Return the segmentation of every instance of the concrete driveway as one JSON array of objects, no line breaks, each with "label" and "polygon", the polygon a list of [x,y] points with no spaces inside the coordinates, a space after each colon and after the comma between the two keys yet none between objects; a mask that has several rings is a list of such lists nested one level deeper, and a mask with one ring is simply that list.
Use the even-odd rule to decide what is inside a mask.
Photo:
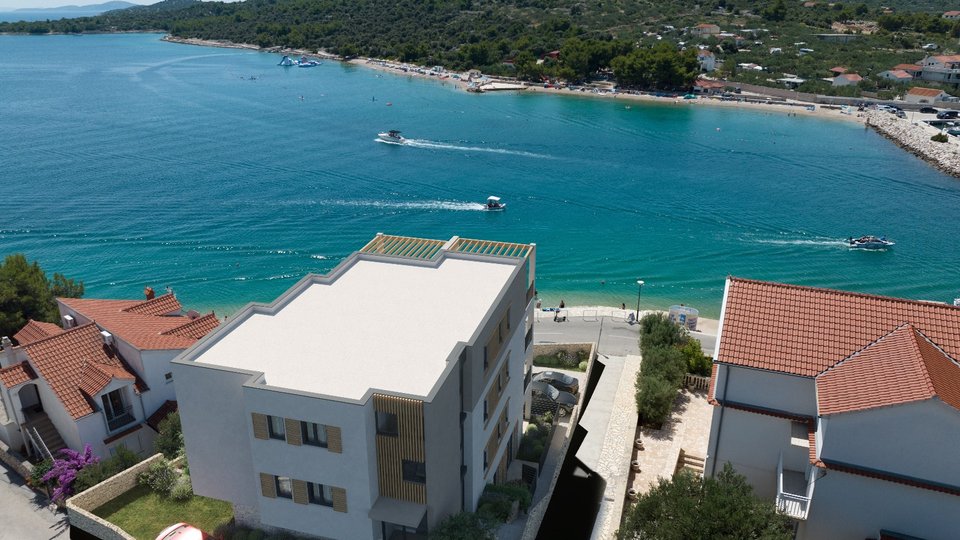
[{"label": "concrete driveway", "polygon": [[62,512],[56,512],[45,506],[46,501],[26,486],[24,480],[4,463],[0,462],[0,525],[0,540],[46,540],[56,538],[69,539],[69,526],[66,514]]}]

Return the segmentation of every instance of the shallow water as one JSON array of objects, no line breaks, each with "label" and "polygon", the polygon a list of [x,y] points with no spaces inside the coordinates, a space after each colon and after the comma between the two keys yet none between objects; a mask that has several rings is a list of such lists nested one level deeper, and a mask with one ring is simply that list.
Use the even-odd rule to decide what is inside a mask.
[{"label": "shallow water", "polygon": [[[187,306],[231,311],[249,301],[269,301],[308,272],[325,272],[379,232],[441,238],[457,236],[537,243],[537,286],[547,306],[558,302],[636,305],[636,278],[644,278],[643,307],[692,304],[708,316],[718,316],[725,276],[731,275],[942,301],[960,296],[957,262],[960,246],[954,221],[960,213],[960,184],[855,123],[719,108],[634,103],[511,93],[472,95],[439,83],[329,62],[313,69],[277,68],[277,55],[163,43],[156,34],[64,36],[0,36],[0,167],[4,195],[0,219],[0,254],[22,251],[48,269],[83,279],[90,297],[139,297],[145,285],[172,286]],[[898,244],[886,252],[850,251],[843,239],[860,234],[885,234]],[[377,131],[400,128],[414,143],[401,146],[375,142]],[[509,204],[505,212],[483,212],[480,203],[493,193]]]}]

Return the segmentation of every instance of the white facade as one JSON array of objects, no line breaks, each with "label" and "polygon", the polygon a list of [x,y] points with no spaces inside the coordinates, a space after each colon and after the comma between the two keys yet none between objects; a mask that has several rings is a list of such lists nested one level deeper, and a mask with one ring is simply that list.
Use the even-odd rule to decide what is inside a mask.
[{"label": "white facade", "polygon": [[[194,492],[233,503],[238,522],[268,529],[284,529],[331,538],[381,539],[398,527],[422,533],[452,513],[474,509],[486,484],[501,480],[517,446],[524,399],[523,377],[530,361],[525,335],[532,309],[534,246],[510,244],[523,254],[507,257],[462,251],[466,242],[456,238],[448,242],[379,236],[371,243],[415,245],[434,241],[436,250],[423,257],[398,257],[388,249],[366,249],[350,256],[326,276],[308,276],[269,305],[248,305],[228,323],[196,344],[172,363]],[[301,442],[301,436],[315,423],[328,435],[326,448]],[[311,484],[326,486],[332,494],[331,505],[304,495]],[[287,477],[293,486],[289,499],[285,489]],[[370,306],[379,306],[372,318]]]}]

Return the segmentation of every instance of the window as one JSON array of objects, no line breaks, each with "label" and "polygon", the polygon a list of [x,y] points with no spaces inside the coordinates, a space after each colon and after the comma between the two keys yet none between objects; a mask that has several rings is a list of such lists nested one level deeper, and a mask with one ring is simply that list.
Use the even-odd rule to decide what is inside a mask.
[{"label": "window", "polygon": [[484,450],[483,455],[483,469],[485,470],[487,469],[489,465],[488,460],[488,455],[487,450]]},{"label": "window", "polygon": [[103,411],[106,417],[109,431],[114,431],[134,421],[135,419],[132,413],[132,407],[126,405],[126,399],[122,388],[110,392],[102,396]]},{"label": "window", "polygon": [[168,382],[166,383],[172,382],[173,379],[172,372],[168,372],[164,374],[165,382]]},{"label": "window", "polygon": [[267,416],[268,421],[269,437],[274,439],[285,440],[285,425],[283,417],[271,416]]},{"label": "window", "polygon": [[309,503],[331,507],[333,506],[332,491],[331,486],[326,485],[307,482]]},{"label": "window", "polygon": [[301,422],[302,442],[304,444],[317,446],[325,448],[327,447],[327,433],[326,426],[315,423]]},{"label": "window", "polygon": [[488,368],[489,364],[488,355],[488,347],[484,347],[483,352],[483,368],[485,372]]},{"label": "window", "polygon": [[488,401],[485,399],[483,403],[483,418],[485,422],[488,418],[489,416],[488,405]]},{"label": "window", "polygon": [[397,415],[391,413],[380,411],[376,411],[377,432],[378,434],[394,436],[398,436],[398,420]]},{"label": "window", "polygon": [[425,463],[407,460],[402,460],[402,466],[403,480],[408,482],[425,483],[426,478]]},{"label": "window", "polygon": [[284,498],[292,499],[292,479],[288,477],[276,476],[276,487],[277,497]]}]

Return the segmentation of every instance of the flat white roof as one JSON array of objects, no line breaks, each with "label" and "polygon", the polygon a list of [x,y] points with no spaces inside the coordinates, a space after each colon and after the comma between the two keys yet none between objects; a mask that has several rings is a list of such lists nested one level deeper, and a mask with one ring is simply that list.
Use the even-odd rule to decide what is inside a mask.
[{"label": "flat white roof", "polygon": [[253,313],[196,357],[196,362],[263,372],[266,385],[359,400],[371,387],[426,397],[446,367],[446,361],[458,341],[467,341],[484,321],[484,317],[518,265],[518,260],[489,261],[443,258],[437,267],[413,265],[402,261],[358,260],[329,284],[312,283],[274,314]]}]

